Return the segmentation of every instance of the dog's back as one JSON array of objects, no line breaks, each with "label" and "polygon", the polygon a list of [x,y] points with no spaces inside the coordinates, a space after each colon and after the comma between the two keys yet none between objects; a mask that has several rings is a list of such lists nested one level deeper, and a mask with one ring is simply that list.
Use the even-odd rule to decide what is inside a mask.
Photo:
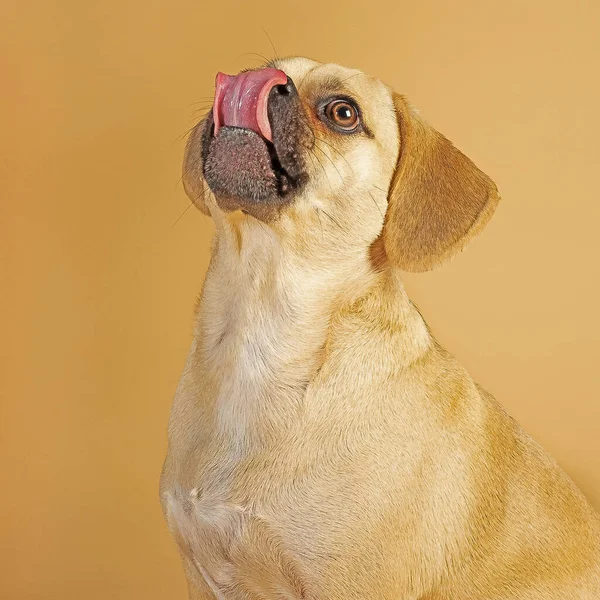
[{"label": "dog's back", "polygon": [[448,598],[480,598],[557,599],[562,598],[585,599],[600,598],[600,518],[573,482],[552,458],[508,416],[489,393],[479,387],[479,395],[488,415],[482,446],[470,445],[475,462],[481,459],[481,465],[474,468],[473,477],[483,479],[479,485],[480,501],[473,515],[473,526],[479,530],[467,555],[465,577],[458,577],[449,585]]}]

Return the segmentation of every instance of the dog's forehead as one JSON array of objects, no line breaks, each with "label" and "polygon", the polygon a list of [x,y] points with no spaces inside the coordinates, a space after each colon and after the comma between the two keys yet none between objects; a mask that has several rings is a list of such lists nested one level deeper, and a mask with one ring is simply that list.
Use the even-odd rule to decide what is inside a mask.
[{"label": "dog's forehead", "polygon": [[357,69],[353,69],[332,63],[327,64],[301,57],[292,57],[274,61],[274,66],[284,71],[295,83],[301,93],[346,93],[366,102],[391,102],[391,92],[387,86],[377,79],[370,76]]}]

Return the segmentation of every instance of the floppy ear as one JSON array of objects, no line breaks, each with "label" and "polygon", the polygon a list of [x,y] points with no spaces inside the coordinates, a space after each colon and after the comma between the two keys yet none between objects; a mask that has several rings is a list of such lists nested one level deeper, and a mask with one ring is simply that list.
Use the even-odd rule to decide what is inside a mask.
[{"label": "floppy ear", "polygon": [[400,132],[400,149],[398,161],[388,195],[388,206],[383,232],[384,249],[390,260],[404,270],[413,271],[425,271],[433,268],[462,249],[487,224],[499,200],[499,194],[494,183],[448,140],[419,117],[402,96],[394,94],[394,101]]}]

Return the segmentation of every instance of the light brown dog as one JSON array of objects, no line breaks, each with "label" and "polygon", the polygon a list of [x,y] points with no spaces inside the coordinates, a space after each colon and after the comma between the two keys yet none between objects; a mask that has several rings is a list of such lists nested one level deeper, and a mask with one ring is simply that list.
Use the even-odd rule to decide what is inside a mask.
[{"label": "light brown dog", "polygon": [[175,397],[169,429],[169,449],[160,485],[165,516],[181,551],[192,599],[222,599],[555,600],[600,598],[600,519],[569,478],[437,342],[404,291],[401,270],[428,270],[458,251],[487,223],[499,199],[493,182],[386,85],[358,71],[293,57],[232,77],[219,74],[213,110],[190,135],[184,167],[184,183],[189,196],[216,224],[212,258],[199,303],[193,344]]}]

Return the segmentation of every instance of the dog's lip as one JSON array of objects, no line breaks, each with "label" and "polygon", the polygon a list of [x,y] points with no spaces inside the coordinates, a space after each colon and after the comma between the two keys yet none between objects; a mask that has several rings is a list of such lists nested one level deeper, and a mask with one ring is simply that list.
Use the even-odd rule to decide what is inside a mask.
[{"label": "dog's lip", "polygon": [[272,132],[267,108],[270,91],[277,85],[286,85],[288,76],[281,70],[270,67],[252,71],[248,71],[232,76],[219,72],[216,77],[214,105],[213,103],[214,133],[215,137],[222,126],[238,127],[252,130],[261,135],[265,140],[272,142]]},{"label": "dog's lip", "polygon": [[[279,158],[276,146],[274,142],[266,139],[257,132],[247,128],[222,125],[221,129],[225,130],[234,129],[244,130],[252,135],[259,137],[267,149],[270,157],[270,170],[277,183],[277,192],[280,197],[287,195],[290,191],[296,187],[298,183],[297,179],[291,176],[283,166]],[[210,142],[217,140],[217,130],[215,122],[214,109],[208,114],[208,133]],[[211,151],[211,143],[205,148],[204,162],[206,160]]]}]

